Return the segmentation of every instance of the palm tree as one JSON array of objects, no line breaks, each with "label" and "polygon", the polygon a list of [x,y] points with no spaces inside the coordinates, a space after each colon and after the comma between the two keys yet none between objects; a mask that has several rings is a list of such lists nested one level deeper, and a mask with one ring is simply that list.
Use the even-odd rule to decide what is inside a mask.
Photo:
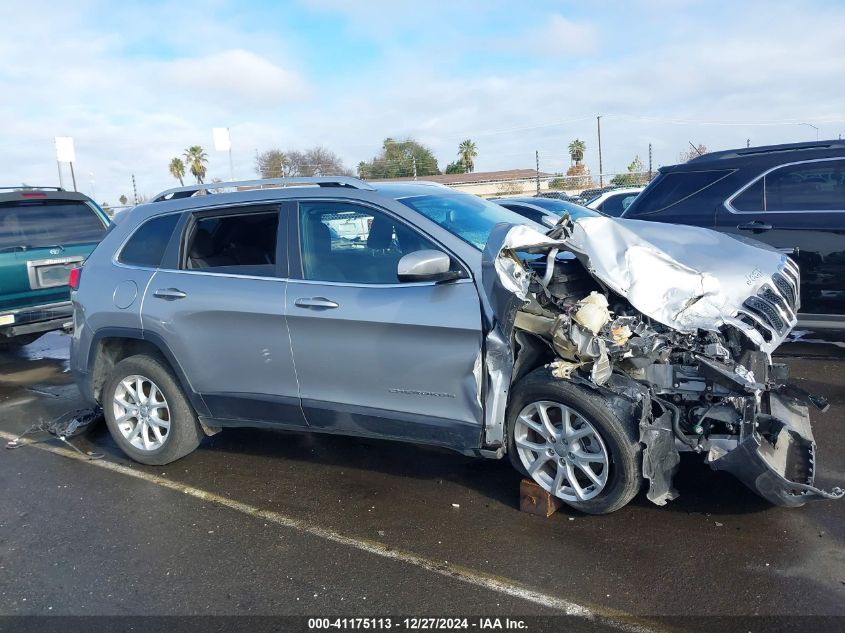
[{"label": "palm tree", "polygon": [[169,171],[173,177],[179,180],[180,186],[184,186],[183,179],[185,175],[185,163],[178,157],[174,157],[171,161],[169,165]]},{"label": "palm tree", "polygon": [[202,184],[206,175],[206,165],[209,161],[206,153],[200,145],[192,146],[185,150],[184,156],[191,173],[197,180],[197,184]]},{"label": "palm tree", "polygon": [[474,171],[474,159],[477,155],[477,151],[476,144],[470,139],[466,139],[460,143],[459,148],[458,155],[465,168],[467,173]]},{"label": "palm tree", "polygon": [[585,142],[577,138],[569,144],[568,148],[572,161],[577,165],[579,165],[583,159],[586,148]]}]

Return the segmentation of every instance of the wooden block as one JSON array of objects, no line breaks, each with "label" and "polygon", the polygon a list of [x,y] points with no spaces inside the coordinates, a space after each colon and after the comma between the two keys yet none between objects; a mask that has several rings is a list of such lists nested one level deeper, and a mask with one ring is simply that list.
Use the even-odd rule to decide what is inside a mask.
[{"label": "wooden block", "polygon": [[548,518],[560,508],[563,502],[549,493],[532,480],[524,478],[520,483],[520,511]]}]

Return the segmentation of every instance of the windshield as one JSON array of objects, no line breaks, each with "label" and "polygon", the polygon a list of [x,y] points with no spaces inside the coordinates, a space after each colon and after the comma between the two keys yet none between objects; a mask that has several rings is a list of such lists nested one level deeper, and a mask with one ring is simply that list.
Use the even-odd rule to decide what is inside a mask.
[{"label": "windshield", "polygon": [[60,200],[48,200],[44,201],[22,201],[0,204],[0,250],[23,249],[36,247],[91,243],[98,242],[105,235],[106,227],[101,219],[91,207],[83,202]]},{"label": "windshield", "polygon": [[503,207],[473,195],[456,193],[452,194],[425,195],[400,198],[398,201],[425,216],[480,251],[484,248],[491,231],[496,224],[504,222],[514,224],[526,224],[525,218]]}]

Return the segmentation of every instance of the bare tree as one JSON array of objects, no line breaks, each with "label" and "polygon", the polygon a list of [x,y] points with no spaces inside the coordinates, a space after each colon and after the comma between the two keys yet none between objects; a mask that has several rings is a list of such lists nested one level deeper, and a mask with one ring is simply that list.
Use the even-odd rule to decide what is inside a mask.
[{"label": "bare tree", "polygon": [[708,149],[704,144],[700,144],[696,147],[692,147],[688,150],[680,153],[679,158],[679,162],[684,163],[689,161],[701,155],[708,153]]},{"label": "bare tree", "polygon": [[276,149],[266,151],[256,156],[256,171],[264,178],[297,177],[306,177],[336,175],[352,175],[352,171],[346,167],[335,153],[323,147],[319,146],[303,151],[294,150],[286,152]]}]

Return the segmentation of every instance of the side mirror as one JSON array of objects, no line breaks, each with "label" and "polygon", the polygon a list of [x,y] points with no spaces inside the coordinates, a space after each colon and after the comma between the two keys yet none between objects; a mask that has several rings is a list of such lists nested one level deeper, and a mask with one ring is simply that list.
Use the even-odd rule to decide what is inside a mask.
[{"label": "side mirror", "polygon": [[405,255],[399,260],[397,267],[397,275],[400,282],[443,282],[455,280],[464,277],[460,271],[451,270],[451,259],[446,253],[436,250],[427,249],[412,252]]}]

